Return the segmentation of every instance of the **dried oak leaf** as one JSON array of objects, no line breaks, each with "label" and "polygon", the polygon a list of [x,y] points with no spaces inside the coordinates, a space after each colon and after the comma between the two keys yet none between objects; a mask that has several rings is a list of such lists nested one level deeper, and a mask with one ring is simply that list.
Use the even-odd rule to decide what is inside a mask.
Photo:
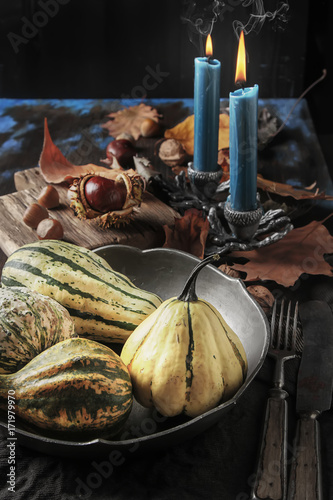
[{"label": "dried oak leaf", "polygon": [[[257,175],[257,184],[258,188],[271,193],[277,194],[281,196],[290,196],[297,200],[312,199],[332,200],[333,196],[326,195],[324,191],[319,191],[319,189],[314,187],[317,185],[315,183],[307,188],[302,189],[296,188],[290,185],[264,179],[261,175]],[[315,189],[315,191],[312,190]]]},{"label": "dried oak leaf", "polygon": [[270,280],[287,287],[292,286],[303,273],[314,275],[323,275],[332,276],[332,271],[331,266],[324,260],[324,254],[328,254],[333,253],[333,238],[321,221],[314,221],[303,227],[294,229],[287,234],[284,238],[269,246],[250,251],[240,252],[236,251],[229,255],[232,257],[242,257],[249,260],[243,265],[235,263],[231,267],[247,274],[245,281]]},{"label": "dried oak leaf", "polygon": [[116,137],[120,134],[125,133],[131,134],[136,141],[141,136],[140,127],[143,121],[147,118],[157,121],[160,116],[157,111],[157,110],[141,102],[139,105],[125,108],[116,112],[113,112],[106,116],[112,119],[101,125],[104,128],[108,130],[110,136]]},{"label": "dried oak leaf", "polygon": [[53,142],[50,135],[47,120],[45,117],[44,126],[44,140],[42,152],[39,161],[40,170],[42,175],[46,182],[58,184],[64,182],[70,183],[74,178],[87,173],[100,173],[113,178],[119,173],[119,169],[111,170],[105,167],[99,166],[93,164],[79,165],[74,165],[66,159],[57,146]]},{"label": "dried oak leaf", "polygon": [[[187,154],[193,156],[194,150],[194,115],[190,115],[184,120],[178,124],[174,127],[165,131],[164,136],[167,139],[176,139],[181,143]],[[229,117],[226,113],[221,113],[219,119],[219,136],[218,149],[229,148]]]},{"label": "dried oak leaf", "polygon": [[202,212],[196,209],[188,209],[181,218],[175,220],[175,223],[173,227],[163,226],[166,236],[166,240],[163,246],[167,248],[171,248],[185,251],[200,258],[203,258],[206,241],[209,229],[209,221],[203,218]]}]

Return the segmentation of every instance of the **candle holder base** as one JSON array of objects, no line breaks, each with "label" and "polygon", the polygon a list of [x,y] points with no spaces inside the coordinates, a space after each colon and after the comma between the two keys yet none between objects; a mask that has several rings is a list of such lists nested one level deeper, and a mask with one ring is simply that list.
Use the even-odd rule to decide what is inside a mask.
[{"label": "candle holder base", "polygon": [[[237,224],[237,234],[231,229],[225,215],[228,210],[225,206],[228,202],[219,201],[213,197],[209,200],[200,198],[194,193],[193,186],[186,181],[185,173],[183,172],[176,176],[174,182],[168,181],[159,175],[155,176],[151,181],[154,188],[154,193],[159,192],[165,202],[181,213],[193,208],[202,211],[204,217],[207,217],[209,224],[209,233],[207,239],[205,251],[205,255],[209,255],[213,253],[218,253],[222,255],[235,251],[247,251],[263,247],[276,242],[285,237],[293,228],[291,220],[282,208],[271,210],[264,212],[260,204],[260,200],[257,194],[258,204],[259,209],[255,211],[259,221],[251,219],[251,232],[255,231],[251,237],[248,232]],[[229,191],[229,180],[220,183],[214,194],[219,195]]]},{"label": "candle holder base", "polygon": [[193,169],[193,164],[191,161],[188,165],[187,174],[190,181],[193,193],[201,200],[207,200],[212,199],[222,178],[223,172],[221,168],[217,166],[218,170],[206,172],[207,171],[198,171]]},{"label": "candle holder base", "polygon": [[243,241],[250,241],[253,237],[257,230],[261,219],[263,214],[262,208],[260,204],[255,210],[247,211],[238,211],[233,209],[229,201],[227,201],[224,206],[224,217],[228,223],[229,227],[233,234],[238,240]]}]

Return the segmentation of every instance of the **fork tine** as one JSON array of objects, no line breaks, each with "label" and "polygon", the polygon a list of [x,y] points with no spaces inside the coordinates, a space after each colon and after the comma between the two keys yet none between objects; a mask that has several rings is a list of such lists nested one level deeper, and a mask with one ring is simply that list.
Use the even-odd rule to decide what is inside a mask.
[{"label": "fork tine", "polygon": [[291,301],[288,302],[286,317],[286,321],[284,334],[283,345],[283,349],[287,349],[288,348],[289,334],[290,319],[291,307]]},{"label": "fork tine", "polygon": [[293,324],[291,340],[291,350],[296,350],[297,331],[298,313],[298,302],[296,302],[295,307],[294,313]]},{"label": "fork tine", "polygon": [[278,326],[277,334],[276,339],[276,343],[275,347],[278,349],[280,348],[282,333],[283,323],[284,307],[285,301],[286,300],[282,299],[281,303],[279,319]]},{"label": "fork tine", "polygon": [[271,339],[270,343],[271,347],[273,347],[275,342],[275,326],[277,311],[277,301],[275,300],[273,304],[272,314],[271,319]]}]

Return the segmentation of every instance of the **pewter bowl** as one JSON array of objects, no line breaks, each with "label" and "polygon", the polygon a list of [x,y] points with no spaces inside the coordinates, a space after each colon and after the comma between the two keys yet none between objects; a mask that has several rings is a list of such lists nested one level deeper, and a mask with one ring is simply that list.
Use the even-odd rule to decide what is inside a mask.
[{"label": "pewter bowl", "polygon": [[[32,431],[23,424],[16,422],[16,437],[22,445],[51,455],[81,457],[94,457],[106,455],[113,450],[117,450],[126,455],[175,444],[199,434],[219,421],[237,402],[258,372],[266,356],[269,340],[269,329],[266,316],[240,280],[228,276],[209,264],[200,273],[197,280],[197,295],[213,304],[221,313],[242,342],[248,359],[248,373],[245,382],[232,399],[193,419],[183,416],[169,418],[163,417],[153,409],[147,409],[135,402],[130,416],[125,427],[118,437],[111,440],[103,438],[94,439],[86,442],[75,442],[43,435],[36,430]],[[139,287],[156,293],[164,300],[170,297],[179,295],[188,276],[199,260],[190,254],[177,250],[160,248],[142,251],[133,247],[121,245],[109,245],[97,249],[94,251],[107,260],[113,269],[126,275]],[[6,415],[0,414],[0,425],[6,433],[7,420]],[[120,344],[111,346],[120,353]]]}]

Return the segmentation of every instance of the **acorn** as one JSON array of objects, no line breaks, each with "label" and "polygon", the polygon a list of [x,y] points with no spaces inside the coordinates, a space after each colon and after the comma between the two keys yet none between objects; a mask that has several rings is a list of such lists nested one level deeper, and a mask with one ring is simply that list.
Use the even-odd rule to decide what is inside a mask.
[{"label": "acorn", "polygon": [[145,186],[144,179],[138,175],[128,175],[125,173],[120,173],[114,180],[100,175],[92,174],[87,174],[75,179],[69,189],[70,206],[74,211],[75,215],[80,219],[95,219],[100,226],[106,228],[113,226],[117,227],[129,223],[136,208],[140,206]]}]

